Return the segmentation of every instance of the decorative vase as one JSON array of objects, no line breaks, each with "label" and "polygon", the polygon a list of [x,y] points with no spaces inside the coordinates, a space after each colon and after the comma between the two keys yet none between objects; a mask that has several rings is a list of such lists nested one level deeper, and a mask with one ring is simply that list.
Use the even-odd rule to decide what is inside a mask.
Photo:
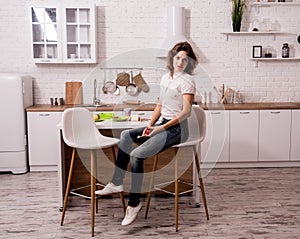
[{"label": "decorative vase", "polygon": [[241,24],[242,23],[234,23],[232,24],[233,28],[233,32],[240,32]]}]

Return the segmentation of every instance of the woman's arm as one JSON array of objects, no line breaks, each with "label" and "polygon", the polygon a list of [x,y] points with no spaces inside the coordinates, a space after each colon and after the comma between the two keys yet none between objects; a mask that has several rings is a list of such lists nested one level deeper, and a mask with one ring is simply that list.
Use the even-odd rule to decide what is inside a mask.
[{"label": "woman's arm", "polygon": [[155,123],[159,118],[161,114],[161,102],[159,99],[158,102],[155,108],[154,109],[154,110],[148,125],[147,127],[150,127],[154,125]]},{"label": "woman's arm", "polygon": [[194,100],[194,95],[192,94],[183,94],[183,108],[181,112],[175,117],[166,123],[166,124],[152,128],[153,129],[150,135],[153,133],[154,134],[155,134],[168,128],[172,126],[177,124],[190,116],[191,111],[192,107],[192,104]]}]

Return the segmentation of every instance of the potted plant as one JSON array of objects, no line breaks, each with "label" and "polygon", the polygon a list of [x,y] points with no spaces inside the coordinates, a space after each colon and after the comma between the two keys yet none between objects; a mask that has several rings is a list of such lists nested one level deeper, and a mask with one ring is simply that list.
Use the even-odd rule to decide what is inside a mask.
[{"label": "potted plant", "polygon": [[235,32],[239,32],[240,31],[241,23],[245,8],[246,8],[246,0],[231,0],[232,2],[232,10],[231,14],[232,18],[233,31]]}]

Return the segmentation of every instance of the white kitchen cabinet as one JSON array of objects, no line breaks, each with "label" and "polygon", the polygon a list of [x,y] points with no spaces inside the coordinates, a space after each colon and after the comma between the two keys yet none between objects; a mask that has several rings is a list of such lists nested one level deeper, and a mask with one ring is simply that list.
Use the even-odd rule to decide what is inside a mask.
[{"label": "white kitchen cabinet", "polygon": [[290,158],[292,161],[295,160],[300,160],[300,110],[292,110],[291,112],[292,116],[291,129],[291,145]]},{"label": "white kitchen cabinet", "polygon": [[58,144],[60,143],[57,139],[57,126],[61,119],[62,113],[60,112],[27,112],[28,132],[28,143],[29,161],[30,171],[57,171],[57,165],[59,160],[57,152],[59,148]]},{"label": "white kitchen cabinet", "polygon": [[94,5],[84,6],[64,6],[56,4],[58,5],[38,6],[33,6],[30,8],[31,12],[31,24],[32,46],[32,50],[33,58],[35,63],[96,63],[96,9]]},{"label": "white kitchen cabinet", "polygon": [[290,145],[290,141],[291,119],[291,110],[260,110],[260,119],[259,142],[259,161],[289,161]]},{"label": "white kitchen cabinet", "polygon": [[229,162],[229,111],[223,110],[205,110],[206,116],[206,136],[201,146],[202,152],[202,162],[204,163],[227,162]]},{"label": "white kitchen cabinet", "polygon": [[248,110],[250,111],[245,110],[239,111],[241,110],[232,110],[230,113],[230,162],[256,162],[258,158],[258,148],[259,114],[258,110]]}]

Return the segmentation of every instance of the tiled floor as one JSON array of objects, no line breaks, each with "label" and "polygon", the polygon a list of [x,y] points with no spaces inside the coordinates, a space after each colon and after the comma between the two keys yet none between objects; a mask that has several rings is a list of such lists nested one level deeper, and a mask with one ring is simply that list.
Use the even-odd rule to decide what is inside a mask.
[{"label": "tiled floor", "polygon": [[[174,232],[173,198],[152,197],[149,219],[144,219],[145,206],[141,211],[137,219],[132,225],[125,227],[120,225],[123,215],[119,198],[99,200],[99,212],[96,216],[95,231],[95,238],[168,238],[243,239],[281,239],[300,238],[300,168],[253,168],[249,169],[215,169],[204,179],[206,190],[210,216],[210,221],[206,220],[204,208],[196,208],[192,196],[186,196],[180,197],[179,215],[179,233]],[[21,175],[0,174],[0,238],[11,239],[34,239],[67,238],[71,239],[84,238],[90,238],[90,215],[89,200],[74,197],[66,214],[64,226],[60,226],[60,214],[58,206],[57,176],[56,172],[43,172],[41,173],[29,173]]]}]

